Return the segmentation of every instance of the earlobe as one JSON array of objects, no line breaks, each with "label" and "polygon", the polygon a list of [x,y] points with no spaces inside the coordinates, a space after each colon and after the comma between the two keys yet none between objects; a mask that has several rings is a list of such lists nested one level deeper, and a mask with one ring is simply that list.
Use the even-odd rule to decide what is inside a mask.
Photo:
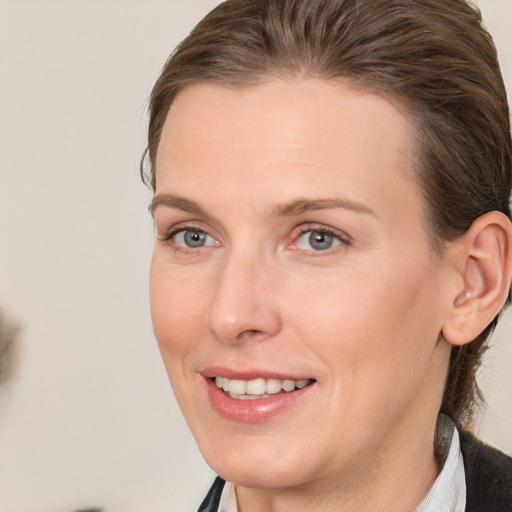
[{"label": "earlobe", "polygon": [[476,219],[466,234],[456,243],[460,262],[457,271],[460,275],[462,286],[454,295],[451,307],[443,325],[442,333],[445,340],[454,345],[462,345],[475,339],[491,322],[501,309],[508,295],[512,273],[512,226],[510,220],[500,212],[492,211]]}]

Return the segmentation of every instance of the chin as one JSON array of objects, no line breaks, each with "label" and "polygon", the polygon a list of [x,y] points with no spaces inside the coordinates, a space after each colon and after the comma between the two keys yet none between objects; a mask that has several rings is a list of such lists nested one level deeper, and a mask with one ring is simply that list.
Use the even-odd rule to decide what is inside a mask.
[{"label": "chin", "polygon": [[302,460],[295,456],[296,450],[289,448],[285,451],[281,444],[281,449],[276,449],[273,443],[264,447],[259,443],[253,443],[249,441],[242,446],[230,445],[221,453],[217,450],[201,450],[206,461],[215,472],[224,479],[239,486],[250,488],[279,488],[292,487],[300,484],[304,479],[304,475],[298,473],[297,468],[305,469]]},{"label": "chin", "polygon": [[300,475],[296,474],[294,468],[281,465],[275,467],[271,464],[246,465],[243,461],[239,461],[235,464],[228,464],[218,463],[212,467],[216,473],[224,479],[235,484],[240,487],[269,489],[276,488],[288,488],[297,486],[304,483]]}]

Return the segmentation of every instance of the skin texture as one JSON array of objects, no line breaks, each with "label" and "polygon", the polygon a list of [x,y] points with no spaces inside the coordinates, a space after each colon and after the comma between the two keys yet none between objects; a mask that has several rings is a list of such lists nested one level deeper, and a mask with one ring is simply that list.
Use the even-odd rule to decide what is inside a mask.
[{"label": "skin texture", "polygon": [[[469,244],[450,248],[440,258],[432,252],[425,233],[423,203],[411,177],[408,121],[397,108],[380,96],[355,91],[342,83],[307,79],[290,79],[241,88],[202,84],[190,86],[179,93],[168,114],[158,152],[154,212],[156,239],[150,279],[150,294],[154,330],[177,400],[206,460],[219,475],[236,483],[240,512],[294,510],[413,511],[438,475],[433,452],[434,426],[441,399],[450,346],[441,335],[446,326],[459,342],[469,342],[450,321],[456,298],[464,295],[468,284],[463,278]],[[239,421],[222,416],[209,401],[204,370],[214,366],[263,375],[276,373],[316,379],[300,398],[277,414],[263,420]],[[310,231],[332,231],[333,247],[322,251],[311,248]],[[184,242],[184,231],[206,233],[204,246],[190,248]],[[338,203],[318,206],[318,201],[332,200]]]}]

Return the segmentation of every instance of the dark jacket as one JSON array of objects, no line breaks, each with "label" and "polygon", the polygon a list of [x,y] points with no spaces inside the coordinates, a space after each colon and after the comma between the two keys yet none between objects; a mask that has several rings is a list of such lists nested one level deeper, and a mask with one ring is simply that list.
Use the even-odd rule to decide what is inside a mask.
[{"label": "dark jacket", "polygon": [[466,432],[459,430],[461,449],[463,456],[466,481],[467,496],[465,512],[512,512],[512,458],[485,444]]},{"label": "dark jacket", "polygon": [[[461,449],[463,456],[466,481],[467,495],[465,512],[512,512],[512,458],[478,440],[469,433],[459,430]],[[197,512],[217,512],[222,492],[225,482],[221,478],[217,477],[208,494],[199,508]]]}]

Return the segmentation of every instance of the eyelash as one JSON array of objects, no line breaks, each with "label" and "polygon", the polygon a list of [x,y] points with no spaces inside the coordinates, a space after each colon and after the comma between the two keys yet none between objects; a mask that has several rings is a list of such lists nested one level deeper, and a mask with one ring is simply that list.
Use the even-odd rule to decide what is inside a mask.
[{"label": "eyelash", "polygon": [[172,249],[176,252],[191,253],[196,253],[199,248],[186,247],[177,244],[174,239],[178,234],[190,231],[203,234],[208,236],[214,239],[206,230],[194,225],[177,225],[179,226],[174,226],[167,230],[162,236],[158,237],[157,236],[158,240]]},{"label": "eyelash", "polygon": [[[352,240],[350,236],[343,232],[327,227],[315,225],[306,225],[299,228],[299,234],[295,236],[292,245],[296,245],[299,239],[303,236],[309,233],[315,233],[323,235],[328,235],[339,242],[339,246],[337,246],[323,250],[309,250],[308,252],[313,256],[319,256],[331,254],[340,250],[342,250],[352,245]],[[307,251],[304,249],[296,249],[298,250]]]},{"label": "eyelash", "polygon": [[193,226],[186,226],[184,227],[180,226],[178,227],[173,227],[166,231],[162,236],[158,237],[158,239],[162,242],[168,242],[172,241],[172,238],[177,234],[184,231],[193,230],[200,232],[206,232],[202,230]]},{"label": "eyelash", "polygon": [[[299,228],[297,235],[292,235],[292,243],[288,245],[294,250],[308,253],[312,256],[319,256],[331,254],[352,245],[352,240],[350,236],[343,232],[322,226],[314,225],[304,225]],[[159,241],[172,248],[175,252],[192,253],[197,253],[198,249],[212,246],[201,246],[197,248],[185,247],[176,243],[174,239],[178,234],[189,231],[201,233],[215,240],[217,239],[209,234],[207,230],[194,225],[180,225],[172,227],[168,230],[161,237],[157,237]],[[297,248],[297,244],[300,238],[309,233],[315,233],[329,236],[338,241],[339,245],[322,250],[307,249]]]}]

